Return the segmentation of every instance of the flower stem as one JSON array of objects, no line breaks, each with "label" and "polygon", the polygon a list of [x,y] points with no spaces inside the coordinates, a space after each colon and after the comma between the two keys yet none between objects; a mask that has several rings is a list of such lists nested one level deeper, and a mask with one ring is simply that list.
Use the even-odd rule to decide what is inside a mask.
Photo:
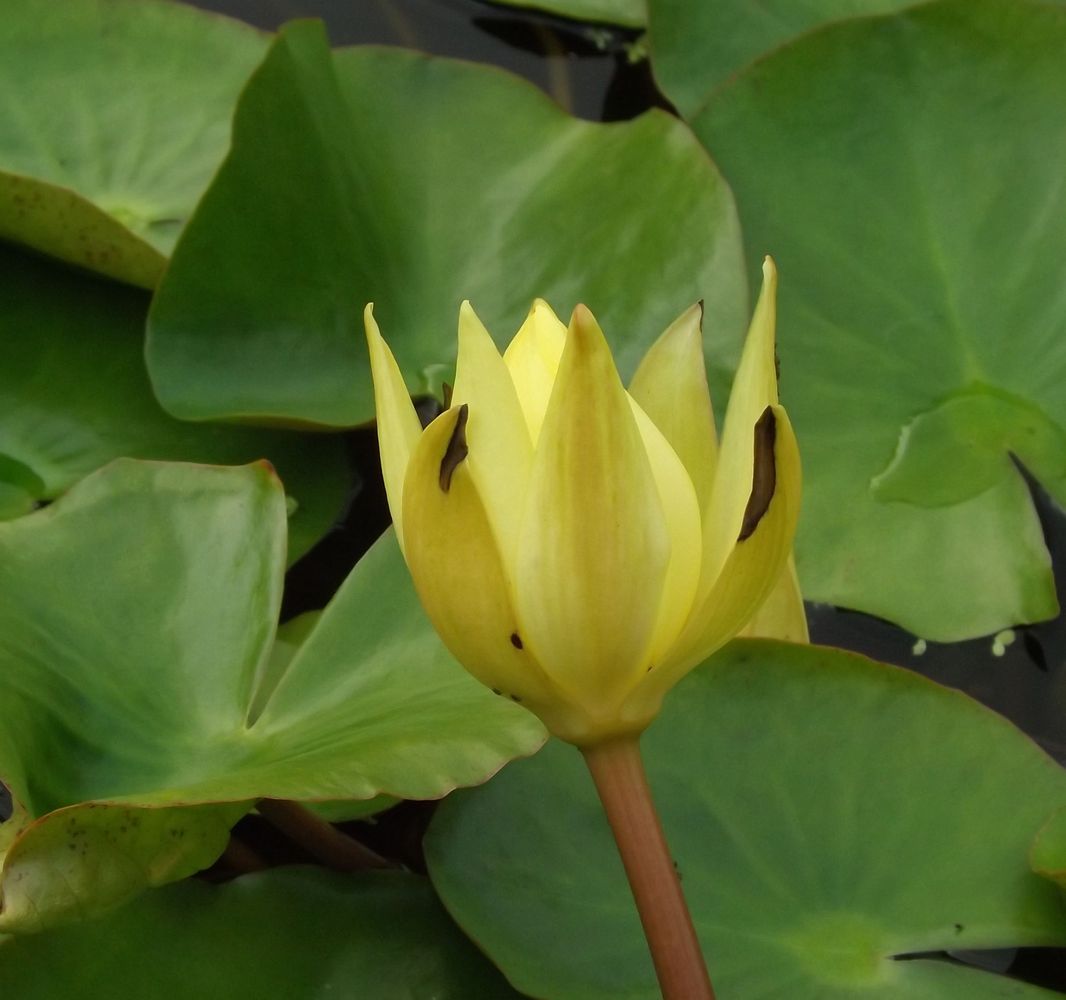
[{"label": "flower stem", "polygon": [[261,816],[302,847],[314,858],[335,871],[348,873],[373,869],[397,867],[295,801],[269,798],[258,801],[257,808]]},{"label": "flower stem", "polygon": [[637,736],[604,742],[582,750],[615,838],[644,929],[664,1000],[714,1000],[714,994],[693,925],[651,795],[641,757]]}]

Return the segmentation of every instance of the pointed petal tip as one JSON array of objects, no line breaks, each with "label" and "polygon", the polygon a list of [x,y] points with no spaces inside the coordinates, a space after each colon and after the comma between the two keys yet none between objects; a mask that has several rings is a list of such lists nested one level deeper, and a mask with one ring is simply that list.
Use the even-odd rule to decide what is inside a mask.
[{"label": "pointed petal tip", "polygon": [[674,325],[681,328],[689,335],[702,342],[704,310],[704,303],[702,299],[684,311]]},{"label": "pointed petal tip", "polygon": [[578,303],[573,310],[571,318],[571,324],[586,324],[591,323],[595,324],[595,318],[590,309],[584,303]]},{"label": "pointed petal tip", "polygon": [[574,348],[578,355],[590,356],[603,354],[611,358],[613,363],[613,353],[601,327],[591,310],[580,302],[573,311],[567,332],[566,343]]},{"label": "pointed petal tip", "polygon": [[468,300],[463,300],[460,307],[458,325],[459,355],[458,366],[462,369],[464,360],[470,350],[473,343],[493,342],[487,329]]},{"label": "pointed petal tip", "polygon": [[603,332],[596,318],[590,309],[581,302],[573,310],[569,325],[569,332],[573,333],[580,339],[584,339],[590,336],[596,336],[603,337]]},{"label": "pointed petal tip", "polygon": [[374,302],[368,302],[364,308],[363,316],[364,322],[364,328],[368,338],[373,334],[380,338],[380,332],[374,314]]},{"label": "pointed petal tip", "polygon": [[762,269],[764,282],[769,285],[776,285],[777,275],[778,274],[776,264],[772,256],[765,254]]}]

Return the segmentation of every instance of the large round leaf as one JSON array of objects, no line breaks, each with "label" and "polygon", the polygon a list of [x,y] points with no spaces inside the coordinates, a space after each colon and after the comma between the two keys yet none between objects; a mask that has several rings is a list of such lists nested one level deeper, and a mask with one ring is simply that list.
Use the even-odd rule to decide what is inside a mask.
[{"label": "large round leaf", "polygon": [[1061,502],[1066,501],[1066,303],[1061,262],[1066,254],[1066,193],[1058,164],[1065,158],[1066,8],[1031,3],[951,0],[893,16],[841,24],[807,36],[762,61],[716,93],[692,124],[734,185],[752,257],[771,251],[781,267],[780,342],[784,398],[794,419],[805,459],[804,513],[797,546],[806,596],[878,614],[929,638],[955,640],[1053,616],[1057,608],[1048,557],[1024,481],[1008,456],[1016,455]]},{"label": "large round leaf", "polygon": [[453,926],[423,879],[398,873],[346,877],[312,869],[278,869],[218,886],[192,881],[152,893],[107,918],[0,945],[5,991],[24,1000],[49,1000],[69,996],[107,997],[111,1000],[140,1000],[164,996],[171,1000],[224,997],[228,1000],[261,1000],[272,995],[290,1000],[430,1000],[502,1000],[516,996],[499,974]]},{"label": "large round leaf", "polygon": [[[643,741],[651,784],[720,999],[768,998],[973,1000],[1051,995],[965,968],[928,960],[894,961],[895,956],[933,951],[1066,943],[1066,915],[1054,886],[1029,871],[1027,846],[1051,808],[1066,802],[1066,773],[1008,723],[964,696],[905,671],[830,649],[740,639],[683,682]],[[532,760],[518,762],[482,789],[453,796],[439,808],[427,842],[431,874],[449,910],[521,990],[557,1000],[635,1000],[659,996],[623,871],[579,754],[554,741]]]},{"label": "large round leaf", "polygon": [[241,465],[264,457],[276,467],[295,506],[290,522],[289,557],[294,560],[319,539],[339,514],[351,480],[342,443],[337,437],[216,425],[194,425],[175,420],[162,410],[152,394],[143,360],[143,331],[148,302],[145,294],[86,276],[0,244],[0,420],[0,517],[24,514],[38,501],[54,499],[80,478],[119,456]]},{"label": "large round leaf", "polygon": [[232,151],[180,241],[151,311],[148,363],[158,396],[171,412],[183,418],[256,418],[351,426],[373,416],[369,369],[362,331],[362,308],[370,300],[413,390],[436,384],[454,359],[458,305],[468,297],[501,340],[514,334],[535,296],[546,296],[563,315],[582,299],[614,337],[621,367],[632,370],[642,349],[690,302],[704,298],[712,353],[720,368],[734,360],[746,319],[738,233],[731,196],[687,128],[658,111],[624,124],[598,125],[572,119],[530,85],[495,70],[393,50],[351,49],[330,56],[320,27],[300,23],[282,33],[243,95],[235,120]]},{"label": "large round leaf", "polygon": [[227,149],[231,115],[239,90],[267,46],[264,36],[245,25],[177,4],[143,0],[5,0],[0,38],[0,90],[5,94],[5,112],[0,118],[0,235],[114,278],[149,287],[156,283],[175,238]]},{"label": "large round leaf", "polygon": [[369,799],[381,793],[428,799],[485,779],[509,758],[535,749],[544,737],[539,723],[521,708],[491,695],[449,658],[424,618],[391,534],[358,565],[293,658],[270,658],[284,568],[286,502],[278,480],[265,464],[235,469],[120,461],[85,479],[50,508],[0,525],[0,775],[17,804],[14,820],[3,825],[0,931],[29,931],[108,908],[146,887],[179,878],[210,862],[224,847],[229,826],[251,801],[263,797],[302,799]]}]

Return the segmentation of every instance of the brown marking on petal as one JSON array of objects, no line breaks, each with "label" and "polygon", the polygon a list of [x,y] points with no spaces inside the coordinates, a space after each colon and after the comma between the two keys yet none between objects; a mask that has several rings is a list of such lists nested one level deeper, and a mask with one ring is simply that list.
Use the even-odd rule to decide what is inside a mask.
[{"label": "brown marking on petal", "polygon": [[452,434],[440,463],[439,484],[442,491],[447,493],[450,488],[452,476],[459,465],[468,455],[468,448],[465,436],[465,430],[468,418],[468,404],[463,404],[459,409],[457,420]]},{"label": "brown marking on petal", "polygon": [[780,370],[781,372],[780,360],[777,348],[775,343],[774,350],[774,359],[775,381],[779,383],[780,381]]},{"label": "brown marking on petal", "polygon": [[523,698],[513,693],[509,695],[510,699],[516,703],[522,703]]},{"label": "brown marking on petal", "polygon": [[767,406],[755,425],[754,432],[754,461],[752,489],[744,514],[738,542],[742,542],[753,534],[772,501],[776,488],[776,466],[775,459],[776,421],[772,408]]},{"label": "brown marking on petal", "polygon": [[524,647],[521,638],[517,632],[513,632],[510,636],[510,641],[513,647],[521,651]]},{"label": "brown marking on petal", "polygon": [[447,382],[442,382],[442,395],[443,409],[446,410],[450,408],[453,394],[453,386]]}]

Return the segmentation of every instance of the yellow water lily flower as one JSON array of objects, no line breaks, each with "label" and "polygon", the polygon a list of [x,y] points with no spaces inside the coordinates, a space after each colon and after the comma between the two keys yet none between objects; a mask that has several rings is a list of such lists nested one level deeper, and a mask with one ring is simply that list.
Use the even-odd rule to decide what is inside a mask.
[{"label": "yellow water lily flower", "polygon": [[451,653],[480,681],[536,713],[552,733],[581,747],[641,732],[658,713],[663,696],[685,673],[742,630],[776,587],[790,589],[788,563],[800,499],[800,463],[793,430],[778,397],[774,342],[776,271],[767,257],[763,285],[731,393],[721,443],[717,441],[702,352],[699,306],[685,312],[647,352],[626,392],[598,323],[586,307],[578,305],[567,329],[539,299],[502,357],[468,302],[461,305],[456,380],[449,408],[423,431],[398,367],[367,305],[365,322],[373,373],[383,474],[396,532],[423,606]]}]

